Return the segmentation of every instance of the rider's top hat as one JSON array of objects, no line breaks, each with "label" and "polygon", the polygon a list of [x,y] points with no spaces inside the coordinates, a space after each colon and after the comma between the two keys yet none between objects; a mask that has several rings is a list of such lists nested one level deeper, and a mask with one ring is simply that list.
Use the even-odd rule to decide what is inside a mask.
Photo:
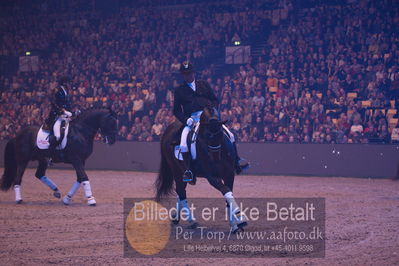
[{"label": "rider's top hat", "polygon": [[180,66],[180,72],[183,73],[189,73],[194,71],[194,67],[193,66],[190,62],[186,61],[184,61]]}]

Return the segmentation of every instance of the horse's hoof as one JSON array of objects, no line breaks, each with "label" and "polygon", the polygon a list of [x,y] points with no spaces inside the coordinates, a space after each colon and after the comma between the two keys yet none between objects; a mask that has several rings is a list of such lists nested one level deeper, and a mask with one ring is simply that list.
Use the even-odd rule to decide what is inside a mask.
[{"label": "horse's hoof", "polygon": [[236,234],[240,232],[244,232],[244,228],[241,228],[239,227],[231,232],[234,234]]},{"label": "horse's hoof", "polygon": [[56,198],[60,199],[61,198],[61,194],[57,189],[55,192],[54,190],[53,196]]},{"label": "horse's hoof", "polygon": [[244,230],[244,228],[242,227],[237,226],[239,225],[233,225],[231,228],[231,232],[234,234],[241,232],[245,231]]},{"label": "horse's hoof", "polygon": [[88,206],[96,206],[96,202],[94,197],[90,197],[89,199],[88,197],[88,203],[87,201]]},{"label": "horse's hoof", "polygon": [[18,200],[17,199],[16,204],[22,204],[23,200],[21,199],[22,200]]},{"label": "horse's hoof", "polygon": [[197,222],[193,222],[195,223],[190,224],[188,228],[191,229],[197,229],[199,225]]},{"label": "horse's hoof", "polygon": [[177,216],[176,212],[175,212],[171,214],[172,222],[173,225],[175,225],[179,224],[179,218],[178,220]]},{"label": "horse's hoof", "polygon": [[237,225],[239,227],[237,228],[242,228],[242,229],[248,225],[248,223],[246,222],[242,222],[244,223],[241,223]]},{"label": "horse's hoof", "polygon": [[67,195],[65,196],[64,197],[62,201],[64,205],[69,205],[70,204],[72,199]]}]

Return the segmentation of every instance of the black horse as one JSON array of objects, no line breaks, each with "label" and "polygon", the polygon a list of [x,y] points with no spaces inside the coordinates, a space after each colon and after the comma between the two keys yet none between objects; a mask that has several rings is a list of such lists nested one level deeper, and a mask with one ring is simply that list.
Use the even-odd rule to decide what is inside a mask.
[{"label": "black horse", "polygon": [[[242,229],[247,223],[246,217],[240,216],[240,210],[232,194],[235,176],[235,161],[236,155],[232,144],[229,138],[223,129],[223,125],[227,121],[220,121],[218,112],[213,108],[205,108],[201,115],[196,144],[196,159],[192,169],[195,176],[205,177],[211,185],[222,193],[227,203],[228,211],[234,214],[230,216],[230,221],[231,229],[235,232]],[[156,188],[156,200],[159,201],[164,197],[171,194],[175,183],[175,190],[178,196],[177,203],[177,207],[178,213],[174,222],[176,224],[180,221],[180,211],[184,208],[188,208],[186,193],[186,189],[187,183],[182,181],[182,176],[185,169],[181,161],[175,158],[174,153],[174,146],[178,142],[183,125],[178,120],[169,126],[165,131],[161,139],[161,164],[158,177],[155,184]],[[190,218],[188,220],[192,223],[192,227],[196,227],[196,223]]]},{"label": "black horse", "polygon": [[[72,164],[76,171],[78,181],[74,184],[69,192],[63,199],[64,204],[68,205],[72,197],[76,192],[82,182],[84,190],[84,193],[87,198],[89,205],[95,206],[96,202],[92,195],[89,180],[84,168],[86,159],[90,156],[93,150],[93,143],[95,135],[100,131],[106,143],[111,144],[115,142],[117,131],[117,116],[111,109],[103,108],[95,108],[86,110],[69,123],[69,132],[67,138],[67,144],[64,150],[57,151],[53,159],[53,163],[62,162]],[[0,181],[0,188],[5,191],[9,189],[14,185],[17,204],[22,202],[21,189],[22,178],[29,161],[38,161],[38,166],[35,176],[54,191],[54,196],[60,199],[61,195],[55,183],[45,175],[48,165],[47,157],[50,157],[49,150],[45,149],[39,149],[36,144],[36,139],[39,127],[27,127],[19,132],[16,137],[8,141],[6,145],[5,154],[4,173]]]}]

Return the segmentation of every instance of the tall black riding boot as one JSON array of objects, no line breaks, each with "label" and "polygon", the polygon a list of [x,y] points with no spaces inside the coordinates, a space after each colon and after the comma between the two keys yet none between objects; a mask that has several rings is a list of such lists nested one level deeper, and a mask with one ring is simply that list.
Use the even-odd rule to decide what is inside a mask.
[{"label": "tall black riding boot", "polygon": [[48,140],[50,145],[48,151],[49,149],[49,165],[52,165],[52,160],[54,157],[56,153],[56,148],[58,144],[58,142],[55,136],[53,135],[49,135],[49,139]]},{"label": "tall black riding boot", "polygon": [[183,182],[189,182],[193,181],[193,174],[191,170],[190,169],[190,164],[191,160],[189,152],[182,152],[183,161],[185,169],[186,169],[183,175]]},{"label": "tall black riding boot", "polygon": [[236,174],[240,174],[241,172],[249,167],[249,163],[247,162],[243,162],[241,165],[241,158],[239,157],[237,147],[235,142],[231,143],[233,144],[234,151],[236,156],[235,161],[235,166]]}]

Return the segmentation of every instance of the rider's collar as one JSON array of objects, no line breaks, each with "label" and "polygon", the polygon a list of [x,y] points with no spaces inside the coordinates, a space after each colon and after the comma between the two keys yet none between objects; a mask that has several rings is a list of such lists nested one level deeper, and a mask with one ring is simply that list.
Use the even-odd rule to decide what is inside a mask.
[{"label": "rider's collar", "polygon": [[65,87],[61,85],[60,87],[61,87],[65,94],[66,96],[67,94],[67,92],[65,88],[63,88]]},{"label": "rider's collar", "polygon": [[195,79],[194,78],[193,82],[189,83],[186,84],[194,91],[196,91]]}]

